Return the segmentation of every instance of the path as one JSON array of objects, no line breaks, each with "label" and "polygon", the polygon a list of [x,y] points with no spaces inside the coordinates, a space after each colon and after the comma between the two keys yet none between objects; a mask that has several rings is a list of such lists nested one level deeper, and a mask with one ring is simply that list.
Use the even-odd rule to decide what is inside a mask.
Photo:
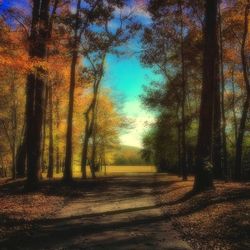
[{"label": "path", "polygon": [[95,189],[89,192],[83,197],[73,199],[65,205],[55,218],[46,223],[42,224],[38,232],[20,241],[18,249],[34,249],[34,245],[38,249],[62,249],[111,250],[115,249],[124,250],[145,250],[164,249],[173,250],[190,249],[188,245],[180,239],[177,233],[173,229],[168,219],[163,216],[160,206],[157,202],[154,188],[157,183],[154,175],[146,175],[144,176],[131,176],[110,178],[101,189]]}]

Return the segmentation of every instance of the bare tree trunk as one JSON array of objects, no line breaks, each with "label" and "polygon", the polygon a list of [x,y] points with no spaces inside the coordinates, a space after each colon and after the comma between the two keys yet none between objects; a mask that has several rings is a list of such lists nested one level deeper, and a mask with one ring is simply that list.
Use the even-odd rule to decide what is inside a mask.
[{"label": "bare tree trunk", "polygon": [[10,89],[12,96],[11,116],[12,131],[11,136],[12,134],[11,142],[12,160],[12,178],[15,179],[16,179],[16,150],[17,132],[17,114],[16,95],[16,89],[14,79],[12,79]]},{"label": "bare tree trunk", "polygon": [[[221,105],[220,78],[219,51],[220,53],[219,48],[218,40],[216,46],[217,53],[215,69],[215,81],[214,88],[213,117],[213,131],[212,158],[213,170],[213,174],[217,179],[221,179],[223,175],[222,166],[222,141],[221,120]],[[218,28],[220,28],[219,17],[218,20],[218,24],[216,28],[219,30]]]},{"label": "bare tree trunk", "polygon": [[89,107],[89,108],[85,114],[85,122],[86,122],[85,126],[84,141],[82,149],[81,169],[82,173],[82,177],[84,180],[87,176],[86,168],[87,166],[88,148],[88,145],[91,134],[90,133],[90,128],[89,114],[91,110],[91,107]]},{"label": "bare tree trunk", "polygon": [[[18,178],[22,178],[25,177],[26,163],[26,135],[24,134],[22,141],[19,146],[17,150],[16,162],[17,176]],[[26,133],[26,132],[27,131],[23,132]]]},{"label": "bare tree trunk", "polygon": [[213,106],[214,104],[213,113],[214,117],[213,118],[213,135],[212,156],[212,162],[214,171],[213,172],[215,177],[219,179],[221,179],[223,174],[222,171],[222,165],[221,161],[222,155],[221,156],[222,151],[222,147],[221,128],[221,108],[220,95],[219,66],[219,60],[217,60],[216,64],[216,83],[214,86],[214,101]]},{"label": "bare tree trunk", "polygon": [[52,82],[49,87],[48,100],[49,98],[49,161],[47,177],[49,178],[53,178],[54,160],[54,148],[53,131],[53,101],[52,94],[53,96]]},{"label": "bare tree trunk", "polygon": [[92,135],[93,140],[92,151],[91,156],[90,167],[92,178],[96,178],[95,172],[96,162],[96,136],[97,131],[96,128],[96,122],[95,122]]},{"label": "bare tree trunk", "polygon": [[57,98],[56,103],[56,172],[57,174],[60,173],[60,160],[59,143],[59,131],[60,123],[59,106],[59,101]]},{"label": "bare tree trunk", "polygon": [[76,70],[78,55],[79,40],[78,33],[79,20],[81,0],[78,0],[77,5],[77,10],[75,19],[74,36],[74,42],[72,54],[72,57],[70,73],[70,80],[69,101],[68,115],[67,124],[66,145],[65,165],[64,170],[64,181],[69,182],[73,181],[72,180],[72,143],[73,123],[74,101],[74,95],[76,80]]},{"label": "bare tree trunk", "polygon": [[242,163],[243,143],[246,125],[247,117],[249,109],[250,99],[250,83],[248,73],[247,56],[245,51],[248,34],[248,27],[249,29],[248,18],[249,14],[250,4],[248,3],[245,8],[244,29],[242,44],[241,49],[241,57],[243,70],[243,74],[246,88],[246,98],[243,107],[242,114],[239,126],[238,135],[236,143],[236,147],[235,166],[235,174],[234,176],[235,180],[241,180],[242,176]]},{"label": "bare tree trunk", "polygon": [[[35,72],[28,73],[27,84],[27,103],[28,107],[26,115],[27,137],[27,188],[31,190],[37,187],[39,182],[40,176],[40,159],[41,149],[42,127],[43,116],[44,106],[44,85],[45,87],[43,76],[47,72],[40,67],[37,67]],[[49,23],[49,0],[34,0],[32,15],[32,25],[30,39],[30,49],[29,53],[31,58],[36,57],[42,59],[46,58]]]},{"label": "bare tree trunk", "polygon": [[201,99],[200,110],[199,129],[198,133],[197,154],[195,174],[194,191],[198,192],[209,189],[213,187],[213,180],[211,163],[212,159],[212,145],[213,127],[214,109],[214,89],[216,84],[218,84],[217,79],[217,71],[216,67],[218,66],[218,51],[217,28],[217,0],[206,0],[205,11],[204,39],[203,66],[203,79]]},{"label": "bare tree trunk", "polygon": [[181,22],[181,62],[182,74],[181,72],[182,78],[182,91],[181,110],[181,122],[182,126],[181,133],[181,139],[182,153],[181,157],[182,171],[182,177],[184,181],[187,180],[187,165],[186,158],[187,154],[186,145],[186,118],[185,114],[186,96],[186,73],[184,57],[185,57],[184,53],[184,49],[183,26],[183,15],[182,4],[180,4],[180,8]]},{"label": "bare tree trunk", "polygon": [[46,127],[47,115],[48,99],[48,93],[49,91],[48,82],[45,87],[45,98],[44,111],[43,128],[42,146],[41,159],[42,172],[46,172],[45,156],[46,137]]},{"label": "bare tree trunk", "polygon": [[232,106],[233,116],[234,126],[235,142],[235,150],[236,148],[236,143],[238,135],[238,125],[236,113],[236,108],[235,95],[236,95],[235,91],[234,74],[234,66],[232,69],[232,74],[231,72],[232,76],[231,75],[232,91],[233,94],[232,99],[232,104],[233,108]]},{"label": "bare tree trunk", "polygon": [[181,162],[181,128],[179,123],[177,126],[177,134],[178,140],[177,138],[178,143],[177,147],[178,153],[178,174],[181,178],[182,169]]},{"label": "bare tree trunk", "polygon": [[220,8],[219,6],[219,30],[220,50],[220,72],[221,92],[221,107],[222,127],[222,141],[223,161],[223,172],[224,178],[227,180],[229,178],[228,174],[228,160],[227,147],[226,128],[225,106],[224,103],[225,86],[224,69],[224,62],[223,47],[222,28],[222,22]]}]

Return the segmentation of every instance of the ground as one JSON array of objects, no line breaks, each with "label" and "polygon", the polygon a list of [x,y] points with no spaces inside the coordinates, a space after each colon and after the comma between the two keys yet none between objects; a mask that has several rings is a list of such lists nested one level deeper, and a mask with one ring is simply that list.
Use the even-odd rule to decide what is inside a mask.
[{"label": "ground", "polygon": [[190,194],[193,180],[182,182],[178,177],[165,174],[148,174],[108,177],[95,180],[76,181],[73,187],[61,186],[60,181],[50,182],[43,182],[40,191],[26,195],[22,190],[23,181],[2,183],[0,194],[1,201],[0,208],[0,238],[0,249],[109,249],[210,249],[249,249],[250,209],[250,183],[230,183],[216,182],[216,190],[194,195]]}]

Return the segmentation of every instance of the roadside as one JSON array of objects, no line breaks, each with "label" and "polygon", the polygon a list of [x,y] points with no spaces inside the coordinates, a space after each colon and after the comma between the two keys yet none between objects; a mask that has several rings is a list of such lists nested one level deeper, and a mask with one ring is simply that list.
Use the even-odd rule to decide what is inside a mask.
[{"label": "roadside", "polygon": [[181,181],[177,176],[165,175],[157,175],[157,183],[166,181],[168,185],[156,187],[157,198],[159,203],[162,204],[162,208],[166,216],[170,218],[175,229],[182,235],[183,239],[189,243],[194,249],[211,250],[221,249],[226,250],[246,250],[250,249],[250,183],[227,183],[220,181],[215,182],[216,189],[203,193],[194,196],[190,196],[190,191],[192,190],[193,178],[189,178],[186,182]]}]

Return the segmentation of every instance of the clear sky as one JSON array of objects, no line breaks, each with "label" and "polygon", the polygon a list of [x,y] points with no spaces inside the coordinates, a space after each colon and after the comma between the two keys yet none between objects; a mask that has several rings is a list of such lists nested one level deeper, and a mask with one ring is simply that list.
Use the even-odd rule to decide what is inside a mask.
[{"label": "clear sky", "polygon": [[129,119],[133,121],[133,128],[126,131],[122,133],[120,138],[122,144],[134,146],[141,147],[141,138],[147,126],[147,124],[153,121],[153,115],[149,112],[141,105],[140,96],[143,92],[143,85],[150,83],[150,81],[156,77],[152,71],[152,70],[144,68],[140,63],[139,57],[135,55],[129,58],[125,57],[117,58],[113,56],[109,56],[107,70],[104,82],[104,86],[106,86],[110,88],[117,93],[121,93],[123,101],[123,112]]}]

